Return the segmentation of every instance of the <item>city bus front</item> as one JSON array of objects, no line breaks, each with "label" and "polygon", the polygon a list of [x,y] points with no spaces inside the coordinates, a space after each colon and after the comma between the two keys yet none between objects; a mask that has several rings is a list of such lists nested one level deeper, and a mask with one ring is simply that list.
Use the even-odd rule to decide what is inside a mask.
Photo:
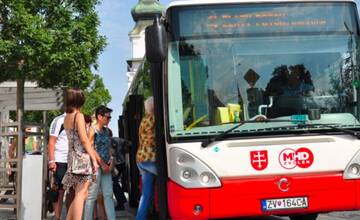
[{"label": "city bus front", "polygon": [[360,103],[359,50],[360,44],[356,5],[350,1],[253,2],[228,1],[188,1],[172,3],[167,10],[166,19],[169,39],[165,75],[165,115],[167,140],[168,192],[168,206],[171,219],[209,219],[244,216],[273,215],[289,215],[293,219],[316,219],[316,213],[358,209],[360,205],[360,132]]}]

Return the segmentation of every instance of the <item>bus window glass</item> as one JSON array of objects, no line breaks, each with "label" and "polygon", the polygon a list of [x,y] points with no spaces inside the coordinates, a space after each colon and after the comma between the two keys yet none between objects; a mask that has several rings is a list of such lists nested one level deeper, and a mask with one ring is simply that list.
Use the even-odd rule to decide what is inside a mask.
[{"label": "bus window glass", "polygon": [[[355,6],[351,3],[281,3],[277,4],[218,5],[187,9],[186,7],[171,9],[170,25],[175,24],[171,34],[173,38],[169,45],[168,68],[169,125],[172,137],[213,135],[223,132],[238,122],[244,120],[251,120],[262,114],[270,119],[289,119],[298,115],[306,115],[314,109],[321,113],[321,118],[313,123],[342,123],[342,126],[352,128],[359,126],[360,108],[358,101],[360,83],[359,72],[359,42]],[[240,134],[262,134],[278,132],[283,134],[284,130],[279,128],[291,124],[291,122],[247,123],[236,130]]]}]

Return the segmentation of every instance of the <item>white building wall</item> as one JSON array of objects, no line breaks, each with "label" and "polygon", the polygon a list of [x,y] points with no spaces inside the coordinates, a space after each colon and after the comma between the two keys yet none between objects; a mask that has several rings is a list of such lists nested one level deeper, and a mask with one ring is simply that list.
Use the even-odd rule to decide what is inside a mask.
[{"label": "white building wall", "polygon": [[139,34],[141,35],[130,36],[130,40],[132,44],[132,56],[133,58],[137,58],[142,59],[145,54],[145,31],[143,31]]},{"label": "white building wall", "polygon": [[140,34],[136,35],[129,35],[130,41],[132,45],[132,56],[131,61],[132,59],[132,65],[130,69],[129,67],[129,70],[126,75],[127,75],[128,83],[128,88],[130,88],[131,83],[134,77],[141,62],[140,60],[142,60],[145,54],[145,31],[141,31]]}]

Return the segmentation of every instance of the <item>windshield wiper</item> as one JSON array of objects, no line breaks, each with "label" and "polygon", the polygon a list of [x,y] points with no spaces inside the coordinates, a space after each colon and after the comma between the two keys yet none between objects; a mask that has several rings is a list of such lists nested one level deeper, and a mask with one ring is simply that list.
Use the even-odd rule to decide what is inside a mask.
[{"label": "windshield wiper", "polygon": [[209,138],[201,143],[201,146],[204,148],[208,146],[210,144],[216,141],[223,140],[229,133],[245,124],[250,123],[256,123],[277,122],[288,122],[299,123],[292,126],[284,126],[278,128],[305,128],[318,127],[320,126],[333,129],[333,130],[340,131],[344,133],[349,134],[357,138],[358,139],[360,139],[360,131],[356,131],[333,126],[338,124],[307,124],[302,120],[298,121],[290,120],[278,120],[264,119],[262,120],[257,121],[252,120],[248,121],[242,121],[237,124],[233,127],[216,136]]},{"label": "windshield wiper", "polygon": [[231,132],[236,129],[245,124],[252,123],[258,123],[277,122],[294,122],[294,120],[276,120],[266,119],[263,119],[259,120],[253,120],[241,121],[237,124],[231,128],[218,135],[209,138],[201,143],[201,146],[204,148],[208,146],[210,144],[216,141],[222,140]]}]

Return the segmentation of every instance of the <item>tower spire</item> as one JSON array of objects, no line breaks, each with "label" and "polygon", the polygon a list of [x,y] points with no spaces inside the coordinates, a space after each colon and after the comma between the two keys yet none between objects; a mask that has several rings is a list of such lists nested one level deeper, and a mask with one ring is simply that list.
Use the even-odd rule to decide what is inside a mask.
[{"label": "tower spire", "polygon": [[134,22],[135,20],[135,25],[133,29],[129,33],[129,38],[132,44],[132,59],[127,60],[128,68],[127,74],[128,78],[128,87],[135,76],[137,70],[141,63],[145,54],[145,28],[153,23],[153,19],[156,14],[162,14],[164,7],[158,0],[139,0],[137,4],[132,8],[131,12]]},{"label": "tower spire", "polygon": [[163,9],[163,7],[159,2],[158,0],[139,0],[139,1],[132,9],[131,13],[134,20],[136,22],[139,20],[152,20],[153,16],[157,14],[161,14]]}]

